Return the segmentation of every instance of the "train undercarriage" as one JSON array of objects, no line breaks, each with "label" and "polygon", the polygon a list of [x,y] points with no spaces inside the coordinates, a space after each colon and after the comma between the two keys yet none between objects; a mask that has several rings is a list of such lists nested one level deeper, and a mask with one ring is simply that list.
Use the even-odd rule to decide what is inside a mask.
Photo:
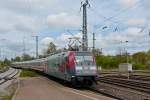
[{"label": "train undercarriage", "polygon": [[97,76],[75,76],[77,77],[73,77],[71,80],[71,83],[73,87],[90,87],[94,84],[97,84],[96,77]]}]

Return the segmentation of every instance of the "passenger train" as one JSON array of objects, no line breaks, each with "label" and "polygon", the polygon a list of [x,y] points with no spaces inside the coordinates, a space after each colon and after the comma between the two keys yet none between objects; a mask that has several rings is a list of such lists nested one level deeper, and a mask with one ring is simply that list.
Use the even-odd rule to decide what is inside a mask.
[{"label": "passenger train", "polygon": [[12,67],[13,66],[17,68],[21,68],[37,70],[47,74],[48,75],[52,76],[70,83],[74,85],[79,85],[90,86],[94,83],[96,82],[97,73],[97,69],[95,59],[92,53],[91,52],[83,51],[84,52],[76,51],[65,51],[67,52],[63,52],[48,56],[47,58],[38,59],[29,61],[20,62],[16,62],[12,63]]}]

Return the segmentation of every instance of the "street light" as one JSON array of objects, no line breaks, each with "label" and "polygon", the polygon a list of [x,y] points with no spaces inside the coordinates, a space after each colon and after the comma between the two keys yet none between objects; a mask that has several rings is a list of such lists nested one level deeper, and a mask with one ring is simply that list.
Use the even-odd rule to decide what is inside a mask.
[{"label": "street light", "polygon": [[[123,54],[125,51],[126,57],[126,63],[128,63],[128,52],[126,47],[126,50],[124,46],[124,50]],[[119,41],[115,40],[117,42],[122,45],[123,43],[127,43],[126,44],[130,41],[125,40],[127,41],[121,41],[123,40]],[[120,52],[120,56],[122,56],[122,47],[119,48],[118,46]]]},{"label": "street light", "polygon": [[[129,61],[128,61],[128,51],[127,51],[127,47],[126,47],[126,60],[127,60],[127,64]],[[126,45],[129,41],[125,41],[126,42]],[[126,46],[127,46],[127,45]]]},{"label": "street light", "polygon": [[[124,48],[126,55],[126,63],[130,62],[128,60],[128,54],[127,47],[126,48],[124,46]],[[125,40],[127,41],[121,41],[121,43],[126,43],[126,46],[128,45],[127,44],[129,41]]]}]

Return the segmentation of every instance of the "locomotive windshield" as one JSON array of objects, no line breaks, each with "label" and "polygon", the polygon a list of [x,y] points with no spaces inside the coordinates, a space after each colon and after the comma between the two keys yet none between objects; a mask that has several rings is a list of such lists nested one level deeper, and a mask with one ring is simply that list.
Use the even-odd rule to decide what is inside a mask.
[{"label": "locomotive windshield", "polygon": [[82,64],[89,65],[94,65],[94,60],[92,55],[88,53],[77,53],[75,58],[76,60],[76,64],[80,66],[84,65]]},{"label": "locomotive windshield", "polygon": [[91,52],[77,52],[75,56],[76,70],[76,75],[95,75],[96,73],[96,65],[95,61]]}]

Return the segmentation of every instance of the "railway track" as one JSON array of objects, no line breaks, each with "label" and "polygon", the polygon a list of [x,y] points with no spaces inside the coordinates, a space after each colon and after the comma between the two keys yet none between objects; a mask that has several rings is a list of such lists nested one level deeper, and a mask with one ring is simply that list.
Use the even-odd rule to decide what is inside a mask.
[{"label": "railway track", "polygon": [[112,98],[120,100],[148,100],[150,99],[150,95],[144,94],[140,92],[133,91],[129,89],[120,87],[113,85],[105,83],[99,83],[99,84],[90,88],[89,90],[94,92],[99,93]]},{"label": "railway track", "polygon": [[132,75],[131,74],[130,79],[139,80],[146,81],[150,81],[150,76],[142,75]]},{"label": "railway track", "polygon": [[150,83],[136,80],[125,79],[108,77],[99,77],[99,82],[101,82],[109,84],[116,85],[122,87],[128,88],[138,91],[146,93],[148,93],[149,95],[150,91]]},{"label": "railway track", "polygon": [[17,74],[18,74],[19,70],[10,68],[9,70],[5,72],[0,74],[0,85],[1,85],[8,81],[9,80],[13,79]]},{"label": "railway track", "polygon": [[97,85],[95,85],[92,87],[88,89],[91,90],[91,91],[99,93],[107,96],[110,97],[121,100],[149,100],[150,98],[150,83],[136,80],[132,80],[116,78],[108,77],[110,78],[106,77],[100,77]]},{"label": "railway track", "polygon": [[[142,75],[130,75],[129,78],[133,80],[137,80],[146,81],[150,82],[150,76]],[[125,76],[113,75],[108,75],[104,77],[115,78],[113,77],[117,78],[126,79],[129,77]]]},{"label": "railway track", "polygon": [[90,87],[87,89],[93,92],[101,94],[106,96],[112,98],[120,100],[124,100],[118,96],[116,96],[107,92],[104,92],[103,90],[96,87]]}]

